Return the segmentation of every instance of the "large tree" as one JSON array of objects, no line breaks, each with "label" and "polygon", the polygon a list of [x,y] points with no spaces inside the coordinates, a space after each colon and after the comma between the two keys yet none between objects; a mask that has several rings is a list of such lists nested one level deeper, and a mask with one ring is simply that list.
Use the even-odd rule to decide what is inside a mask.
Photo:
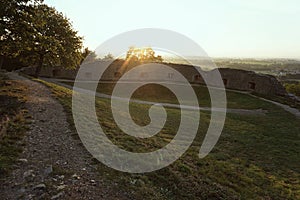
[{"label": "large tree", "polygon": [[22,40],[25,40],[27,34],[23,27],[24,23],[28,22],[30,19],[26,18],[28,12],[32,12],[32,7],[34,4],[41,3],[41,0],[0,0],[0,56],[1,60],[0,61],[0,69],[2,66],[4,58],[14,58],[20,56],[19,51],[22,47]]},{"label": "large tree", "polygon": [[82,48],[82,38],[78,36],[76,31],[74,31],[71,24],[68,19],[54,9],[46,5],[38,5],[34,7],[34,14],[31,19],[32,23],[28,27],[31,33],[31,40],[27,40],[28,44],[24,45],[27,47],[21,54],[25,54],[25,58],[29,58],[29,62],[35,62],[31,64],[37,64],[36,71],[37,76],[43,65],[46,64],[52,66],[61,66],[69,68],[76,67],[80,63],[82,56],[81,50]]},{"label": "large tree", "polygon": [[[3,24],[5,31],[1,32],[1,43],[4,44],[0,47],[2,56],[15,57],[30,65],[36,65],[36,74],[37,76],[44,65],[50,66],[75,67],[79,64],[82,58],[81,48],[82,50],[82,38],[77,35],[68,19],[63,14],[48,6],[37,1],[15,0],[16,4],[10,5],[10,9],[7,9],[6,16],[2,16],[1,27]],[[17,11],[10,11],[17,5]],[[7,0],[1,0],[1,2]]]}]

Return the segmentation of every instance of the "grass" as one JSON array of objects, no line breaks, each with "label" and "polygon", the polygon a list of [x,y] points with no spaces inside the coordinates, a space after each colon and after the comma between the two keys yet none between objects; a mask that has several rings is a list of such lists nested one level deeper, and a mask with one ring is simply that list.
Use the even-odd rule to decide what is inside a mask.
[{"label": "grass", "polygon": [[[111,169],[100,163],[96,162],[100,176],[105,178],[107,184],[114,188],[126,191],[129,196],[138,199],[300,199],[300,170],[299,166],[300,160],[300,120],[274,105],[243,94],[229,92],[227,96],[230,107],[237,108],[262,108],[269,111],[266,116],[227,114],[224,130],[219,141],[212,152],[202,160],[198,158],[199,147],[207,130],[210,119],[210,112],[201,112],[201,121],[197,136],[189,150],[178,160],[166,168],[154,172],[142,174],[132,174],[124,173]],[[109,138],[117,145],[125,149],[136,152],[145,152],[159,148],[169,142],[177,131],[179,121],[180,111],[176,109],[167,109],[168,117],[165,126],[159,134],[148,139],[136,139],[122,132],[116,125],[113,119],[109,100],[97,98],[95,104],[98,116],[102,116],[99,121]],[[72,91],[63,87],[43,81],[53,92],[53,95],[63,104],[68,114],[69,120],[72,123],[71,106]],[[148,106],[131,103],[130,109],[133,120],[138,124],[146,124],[149,120],[147,113]]]},{"label": "grass", "polygon": [[[141,87],[134,92],[132,96],[133,99],[144,100],[155,102],[168,103],[178,104],[177,98],[170,90],[160,85],[156,84],[148,84]],[[227,103],[227,108],[250,109],[257,109],[264,108],[273,109],[272,105],[263,101],[257,101],[257,98],[253,97],[249,95],[232,91],[226,91]],[[198,98],[199,106],[208,107],[211,105],[209,92],[206,86],[200,85],[196,85],[198,86],[193,86],[193,89]],[[109,83],[99,83],[97,88],[97,92],[110,95],[112,94],[115,84]],[[81,83],[80,85],[84,88],[89,88],[91,83]],[[131,86],[131,83],[120,83],[121,87]],[[178,89],[185,90],[187,86],[178,86],[177,85]],[[62,83],[73,86],[73,82],[66,82],[62,81]],[[192,101],[187,97],[186,102]]]},{"label": "grass", "polygon": [[270,98],[269,96],[255,93],[252,95],[258,96],[256,97],[261,97],[265,99],[271,100],[279,103],[287,105],[293,108],[295,108],[299,110],[300,110],[300,102],[295,100],[291,98],[288,98],[280,96],[274,96]]},{"label": "grass", "polygon": [[27,123],[29,122],[26,120],[27,116],[27,110],[24,109],[24,103],[26,99],[25,95],[28,88],[27,88],[19,82],[10,80],[4,75],[0,73],[0,114],[1,112],[0,119],[0,178],[3,178],[9,174],[23,149],[23,145],[22,139],[24,135],[28,128]]}]

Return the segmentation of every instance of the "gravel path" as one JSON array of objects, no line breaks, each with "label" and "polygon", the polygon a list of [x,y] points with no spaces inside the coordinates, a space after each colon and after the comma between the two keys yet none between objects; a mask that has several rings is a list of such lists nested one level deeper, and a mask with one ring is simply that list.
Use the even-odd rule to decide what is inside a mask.
[{"label": "gravel path", "polygon": [[25,105],[32,117],[32,122],[29,130],[24,138],[25,146],[19,161],[10,177],[7,178],[5,182],[0,184],[0,189],[1,199],[128,199],[125,195],[118,191],[114,191],[104,184],[103,180],[99,176],[96,170],[96,166],[92,164],[92,158],[82,145],[80,140],[74,137],[75,133],[70,130],[63,108],[51,95],[51,91],[42,84],[28,80],[13,73],[9,73],[9,77],[25,84],[29,89],[30,93],[27,94],[28,100]]}]

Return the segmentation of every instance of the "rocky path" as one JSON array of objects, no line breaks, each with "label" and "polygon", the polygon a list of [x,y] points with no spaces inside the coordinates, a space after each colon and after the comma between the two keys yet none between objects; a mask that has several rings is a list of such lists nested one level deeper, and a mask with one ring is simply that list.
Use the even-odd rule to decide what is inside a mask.
[{"label": "rocky path", "polygon": [[30,92],[27,94],[28,100],[25,105],[32,119],[29,130],[24,138],[25,146],[19,161],[11,175],[0,186],[1,199],[128,199],[125,195],[118,191],[114,191],[103,183],[96,170],[96,166],[92,164],[92,158],[82,145],[80,140],[73,136],[75,133],[70,130],[63,108],[51,95],[51,91],[43,85],[29,80],[14,74],[8,74],[11,78],[20,81],[28,87]]}]

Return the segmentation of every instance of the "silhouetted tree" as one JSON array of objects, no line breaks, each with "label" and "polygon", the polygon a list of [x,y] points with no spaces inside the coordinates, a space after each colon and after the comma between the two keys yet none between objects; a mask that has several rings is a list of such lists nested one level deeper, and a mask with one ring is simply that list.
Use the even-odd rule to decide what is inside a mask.
[{"label": "silhouetted tree", "polygon": [[96,54],[95,52],[90,50],[87,48],[86,47],[82,54],[82,62],[80,63],[91,63],[97,61],[97,59],[98,59]]},{"label": "silhouetted tree", "polygon": [[28,34],[26,29],[26,25],[29,20],[27,17],[32,11],[31,10],[33,5],[43,1],[37,0],[1,0],[0,3],[0,67],[1,69],[5,57],[6,58],[14,58],[20,55],[20,46],[22,45],[21,41],[26,38]]},{"label": "silhouetted tree", "polygon": [[[1,15],[1,25],[4,30],[1,30],[1,56],[16,57],[28,64],[36,66],[36,77],[44,65],[70,67],[76,67],[80,62],[82,58],[82,38],[78,36],[76,31],[74,31],[71,24],[67,18],[53,8],[43,4],[38,1],[14,0],[13,3],[7,3],[7,0],[2,0],[1,3],[6,4],[10,7],[5,9],[5,13]],[[18,11],[12,11],[15,7]]]},{"label": "silhouetted tree", "polygon": [[35,5],[34,8],[34,14],[31,20],[31,24],[29,25],[31,40],[26,40],[27,44],[25,44],[26,48],[24,52],[29,63],[36,65],[36,76],[38,75],[43,65],[46,64],[52,66],[62,66],[68,68],[72,68],[78,66],[81,60],[82,56],[81,52],[82,46],[82,37],[77,36],[77,32],[73,30],[72,26],[68,19],[54,9],[46,5]]},{"label": "silhouetted tree", "polygon": [[110,53],[108,53],[108,54],[104,56],[103,60],[113,60],[114,58],[114,56]]},{"label": "silhouetted tree", "polygon": [[155,56],[155,54],[154,50],[150,47],[145,48],[141,48],[129,47],[129,50],[127,51],[126,60],[128,60],[134,62],[138,61],[141,62],[162,62],[163,60],[161,56]]}]

